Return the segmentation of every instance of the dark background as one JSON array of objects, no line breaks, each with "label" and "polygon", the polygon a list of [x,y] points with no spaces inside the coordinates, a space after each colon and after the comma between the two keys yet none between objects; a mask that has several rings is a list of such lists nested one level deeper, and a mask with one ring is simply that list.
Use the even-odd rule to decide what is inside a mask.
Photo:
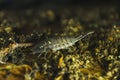
[{"label": "dark background", "polygon": [[119,0],[0,0],[0,8],[3,9],[24,9],[22,8],[26,9],[24,8],[39,7],[37,6],[42,7],[40,6],[44,7],[48,7],[52,6],[53,7],[58,6],[56,7],[60,6],[58,7],[63,6],[79,6],[77,5],[86,6],[93,6],[102,5],[100,6],[105,5],[112,5],[119,6],[119,2],[120,2]]}]

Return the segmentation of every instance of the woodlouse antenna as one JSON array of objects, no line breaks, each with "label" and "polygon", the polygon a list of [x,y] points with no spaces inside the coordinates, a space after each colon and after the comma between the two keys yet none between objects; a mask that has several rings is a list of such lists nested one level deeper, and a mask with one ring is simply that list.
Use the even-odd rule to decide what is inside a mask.
[{"label": "woodlouse antenna", "polygon": [[18,43],[18,47],[28,47],[34,45],[31,43]]},{"label": "woodlouse antenna", "polygon": [[28,47],[34,45],[31,43],[14,43],[16,44],[12,44],[10,45],[12,49],[13,50],[19,47]]}]

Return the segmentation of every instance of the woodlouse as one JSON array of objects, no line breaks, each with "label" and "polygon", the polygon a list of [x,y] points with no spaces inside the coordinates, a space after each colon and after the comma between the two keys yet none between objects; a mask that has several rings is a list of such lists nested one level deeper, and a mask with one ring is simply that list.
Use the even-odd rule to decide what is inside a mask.
[{"label": "woodlouse", "polygon": [[73,45],[80,40],[93,33],[95,32],[88,32],[87,34],[78,36],[79,37],[59,37],[51,38],[47,40],[42,41],[33,48],[33,53],[35,54],[36,53],[40,53],[40,55],[45,52],[45,53],[49,51],[49,50],[53,50],[51,51],[56,52],[58,50],[62,49],[66,49],[71,46]]}]

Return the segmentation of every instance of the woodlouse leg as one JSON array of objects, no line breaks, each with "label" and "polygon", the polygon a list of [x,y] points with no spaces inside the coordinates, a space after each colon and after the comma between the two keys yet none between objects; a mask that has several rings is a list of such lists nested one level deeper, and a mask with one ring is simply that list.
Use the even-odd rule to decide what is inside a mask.
[{"label": "woodlouse leg", "polygon": [[47,53],[45,53],[44,57],[46,58],[47,57]]},{"label": "woodlouse leg", "polygon": [[42,56],[43,53],[39,53],[38,58],[41,56]]}]

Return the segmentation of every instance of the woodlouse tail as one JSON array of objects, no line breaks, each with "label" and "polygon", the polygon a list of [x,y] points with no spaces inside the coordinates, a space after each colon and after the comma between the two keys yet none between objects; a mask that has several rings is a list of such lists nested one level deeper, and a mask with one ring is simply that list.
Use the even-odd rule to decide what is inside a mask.
[{"label": "woodlouse tail", "polygon": [[76,42],[84,38],[89,35],[95,33],[93,31],[91,32],[86,33],[88,34],[78,36],[78,38],[77,36],[75,40]]}]

